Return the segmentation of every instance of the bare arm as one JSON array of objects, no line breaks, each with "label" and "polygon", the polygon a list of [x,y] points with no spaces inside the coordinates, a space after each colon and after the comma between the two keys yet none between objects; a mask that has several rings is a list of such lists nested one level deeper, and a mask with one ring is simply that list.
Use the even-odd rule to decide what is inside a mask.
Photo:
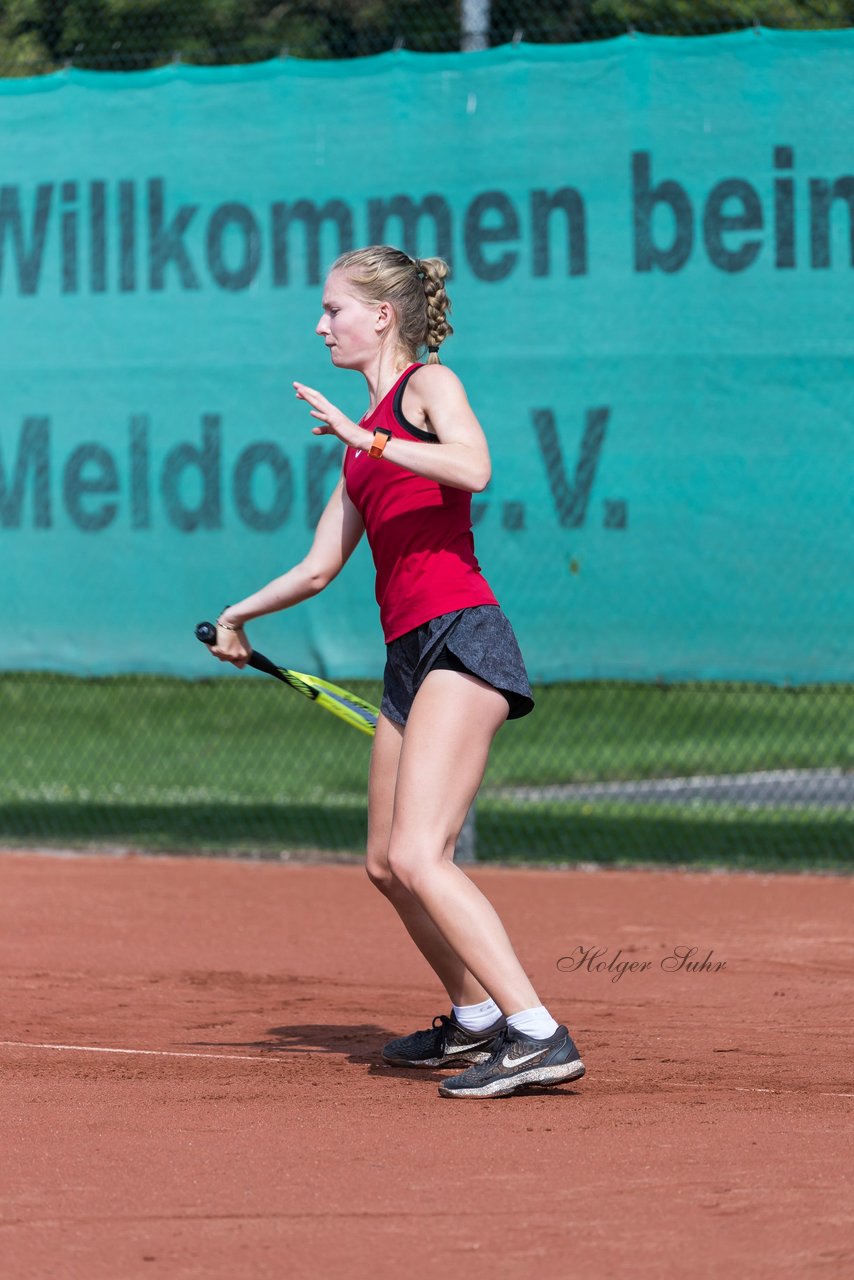
[{"label": "bare arm", "polygon": [[[480,424],[471,407],[460,379],[447,366],[422,366],[412,375],[406,389],[407,415],[413,424],[435,433],[438,443],[426,447],[421,442],[395,437],[388,441],[383,454],[384,458],[414,473],[452,487],[474,492],[483,491],[491,477],[491,466],[487,442]],[[373,440],[373,432],[355,424],[316,390],[295,382],[297,396],[311,406],[312,416],[323,425],[313,428],[314,434],[334,434],[346,444],[356,449],[368,450]]]},{"label": "bare arm", "polygon": [[218,625],[216,644],[210,648],[215,657],[233,662],[238,667],[244,667],[252,652],[242,628],[251,619],[290,607],[319,593],[337,576],[361,538],[364,528],[361,518],[347,494],[342,474],[317,525],[311,548],[301,562],[251,595],[223,610],[219,620],[239,629],[234,630]]}]

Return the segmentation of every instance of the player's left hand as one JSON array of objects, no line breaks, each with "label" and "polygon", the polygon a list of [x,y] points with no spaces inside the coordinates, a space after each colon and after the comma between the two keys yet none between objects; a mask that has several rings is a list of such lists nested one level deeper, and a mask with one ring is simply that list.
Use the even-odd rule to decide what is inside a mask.
[{"label": "player's left hand", "polygon": [[358,448],[362,443],[359,437],[365,434],[363,430],[317,390],[295,381],[294,385],[297,398],[305,401],[311,407],[311,416],[317,420],[319,425],[312,428],[312,433],[316,435],[336,435],[344,444]]}]

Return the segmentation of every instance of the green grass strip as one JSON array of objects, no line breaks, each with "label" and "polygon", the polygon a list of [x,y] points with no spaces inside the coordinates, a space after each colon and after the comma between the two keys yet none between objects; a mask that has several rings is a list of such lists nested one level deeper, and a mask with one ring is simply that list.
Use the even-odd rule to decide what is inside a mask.
[{"label": "green grass strip", "polygon": [[[192,682],[146,676],[88,680],[42,674],[0,675],[0,839],[8,844],[108,844],[159,850],[270,852],[301,849],[358,850],[363,849],[370,741],[272,681],[252,675]],[[645,804],[608,798],[512,803],[499,795],[502,788],[749,772],[778,768],[854,768],[854,694],[850,685],[785,689],[751,685],[658,686],[594,683],[540,687],[535,713],[499,732],[478,805],[478,856],[513,861],[675,862],[714,865],[837,868],[854,864],[851,815],[812,807],[751,809],[721,803]],[[354,691],[376,702],[380,687],[374,682],[353,682]]]}]

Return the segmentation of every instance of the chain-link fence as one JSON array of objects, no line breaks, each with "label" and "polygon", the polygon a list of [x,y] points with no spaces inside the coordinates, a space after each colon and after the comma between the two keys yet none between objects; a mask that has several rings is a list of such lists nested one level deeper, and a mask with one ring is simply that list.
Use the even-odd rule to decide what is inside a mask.
[{"label": "chain-link fence", "polygon": [[[843,866],[854,859],[854,693],[847,683],[786,687],[759,684],[578,682],[538,686],[535,714],[501,730],[476,808],[477,856],[529,860],[662,860],[746,865]],[[357,851],[363,846],[369,742],[270,680],[247,672],[230,680],[190,681],[144,676],[88,680],[44,673],[8,673],[0,677],[0,843],[105,846],[127,849],[228,850],[274,856],[299,850]],[[485,47],[509,41],[568,42],[603,39],[634,30],[659,34],[708,34],[747,26],[840,27],[854,22],[854,3],[815,4],[555,3],[331,3],[304,6],[245,0],[126,4],[123,0],[32,0],[21,4],[0,3],[0,73],[9,76],[42,74],[63,66],[130,71],[170,62],[237,63],[286,56],[339,59],[402,47],[430,52]],[[379,686],[365,683],[355,688],[376,702]],[[5,496],[14,483],[8,451]]]},{"label": "chain-link fence", "polygon": [[197,64],[243,63],[288,56],[317,59],[348,58],[376,54],[397,48],[428,52],[481,49],[521,40],[536,43],[569,43],[606,39],[632,32],[685,36],[722,33],[759,25],[789,29],[839,28],[854,25],[854,5],[848,0],[767,0],[763,3],[662,0],[435,0],[428,5],[416,0],[323,0],[316,4],[282,3],[273,0],[77,0],[27,0],[23,3],[0,3],[0,76],[40,75],[68,65],[91,69],[128,71],[154,67],[176,60]]},{"label": "chain-link fence", "polygon": [[[783,689],[757,685],[582,683],[538,686],[535,713],[500,730],[476,809],[477,856],[530,861],[663,861],[740,866],[843,866],[854,858],[854,742],[854,693],[849,685]],[[267,677],[248,672],[234,679],[191,682],[143,677],[91,680],[45,675],[7,675],[0,679],[0,793],[0,843],[79,846],[96,843],[126,849],[239,851],[277,857],[300,850],[359,851],[366,836],[365,798],[370,741]],[[377,700],[377,684],[357,684],[356,691]]]}]

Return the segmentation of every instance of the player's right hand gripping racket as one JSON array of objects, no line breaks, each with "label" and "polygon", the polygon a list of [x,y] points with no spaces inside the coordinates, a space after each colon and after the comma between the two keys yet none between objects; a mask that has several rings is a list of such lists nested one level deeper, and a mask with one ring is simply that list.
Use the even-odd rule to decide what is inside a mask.
[{"label": "player's right hand gripping racket", "polygon": [[[377,708],[348,691],[322,679],[279,666],[254,649],[247,665],[272,676],[285,683],[347,723],[367,734],[374,735],[379,712]],[[216,626],[210,622],[200,622],[195,629],[196,638],[211,646],[216,640]]]}]

